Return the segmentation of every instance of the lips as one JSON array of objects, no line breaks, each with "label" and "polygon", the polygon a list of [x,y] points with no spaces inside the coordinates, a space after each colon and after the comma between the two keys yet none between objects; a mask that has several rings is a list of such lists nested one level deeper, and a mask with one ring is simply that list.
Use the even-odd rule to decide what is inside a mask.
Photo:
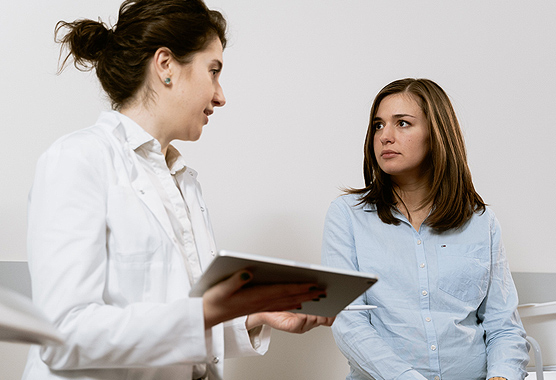
[{"label": "lips", "polygon": [[395,157],[399,155],[399,153],[395,151],[391,150],[383,150],[380,155],[381,155],[381,157],[386,159]]},{"label": "lips", "polygon": [[213,111],[211,110],[206,109],[203,111],[205,115],[205,123],[206,125],[209,121],[209,116],[212,115]]}]

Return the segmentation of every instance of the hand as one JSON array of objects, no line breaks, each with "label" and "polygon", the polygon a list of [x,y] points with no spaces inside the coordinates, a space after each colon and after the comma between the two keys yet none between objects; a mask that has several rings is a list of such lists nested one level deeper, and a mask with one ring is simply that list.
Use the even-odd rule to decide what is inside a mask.
[{"label": "hand", "polygon": [[310,315],[287,312],[264,312],[247,316],[246,326],[247,330],[257,327],[264,324],[269,326],[275,329],[287,332],[301,334],[319,326],[331,326],[335,319],[335,317],[327,317]]},{"label": "hand", "polygon": [[206,329],[225,321],[241,316],[267,311],[285,311],[299,308],[305,302],[319,299],[326,294],[324,290],[320,289],[314,284],[282,284],[254,286],[243,288],[252,278],[252,274],[245,270],[237,272],[229,278],[215,285],[203,294],[203,306]]}]

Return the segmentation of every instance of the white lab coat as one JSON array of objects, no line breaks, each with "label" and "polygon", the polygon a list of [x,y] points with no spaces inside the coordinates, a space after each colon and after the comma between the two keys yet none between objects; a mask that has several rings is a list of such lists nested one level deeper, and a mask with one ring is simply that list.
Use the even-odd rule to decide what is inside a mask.
[{"label": "white lab coat", "polygon": [[[67,338],[67,344],[57,347],[32,347],[23,379],[192,379],[192,368],[195,363],[208,363],[209,379],[221,379],[223,375],[223,357],[263,354],[268,349],[268,327],[252,342],[245,328],[244,317],[205,330],[201,298],[188,298],[190,283],[184,261],[162,202],[134,152],[137,142],[130,137],[130,119],[116,112],[105,112],[94,126],[61,138],[39,159],[29,203],[28,248],[34,302]],[[211,226],[199,186],[195,180],[198,200],[203,212],[192,211],[192,223],[202,267],[206,268],[215,250]]]}]

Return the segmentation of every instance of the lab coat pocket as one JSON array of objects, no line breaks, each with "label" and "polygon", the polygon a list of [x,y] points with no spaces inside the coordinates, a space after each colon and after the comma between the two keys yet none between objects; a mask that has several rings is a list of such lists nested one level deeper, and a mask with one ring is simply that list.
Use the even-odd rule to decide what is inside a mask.
[{"label": "lab coat pocket", "polygon": [[153,272],[158,272],[157,268],[164,268],[164,263],[161,229],[156,219],[149,210],[137,196],[132,189],[119,186],[114,186],[109,190],[107,208],[107,247],[110,265],[109,270],[109,282],[112,295],[118,298],[122,297],[128,302],[135,302],[144,300],[152,291],[152,280]]},{"label": "lab coat pocket", "polygon": [[438,285],[439,289],[452,296],[464,302],[472,302],[481,301],[486,295],[488,289],[490,270],[490,250],[488,246],[482,245],[448,244],[441,244],[436,247],[438,262]]}]

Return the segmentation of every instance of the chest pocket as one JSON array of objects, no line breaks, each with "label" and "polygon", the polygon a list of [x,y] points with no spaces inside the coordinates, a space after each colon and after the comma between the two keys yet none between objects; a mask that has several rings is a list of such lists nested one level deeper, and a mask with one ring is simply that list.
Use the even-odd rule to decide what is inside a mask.
[{"label": "chest pocket", "polygon": [[490,270],[490,250],[488,246],[482,245],[448,244],[441,244],[436,247],[438,262],[438,285],[439,289],[452,296],[462,301],[467,302],[478,301],[477,306],[486,295],[488,289]]}]

